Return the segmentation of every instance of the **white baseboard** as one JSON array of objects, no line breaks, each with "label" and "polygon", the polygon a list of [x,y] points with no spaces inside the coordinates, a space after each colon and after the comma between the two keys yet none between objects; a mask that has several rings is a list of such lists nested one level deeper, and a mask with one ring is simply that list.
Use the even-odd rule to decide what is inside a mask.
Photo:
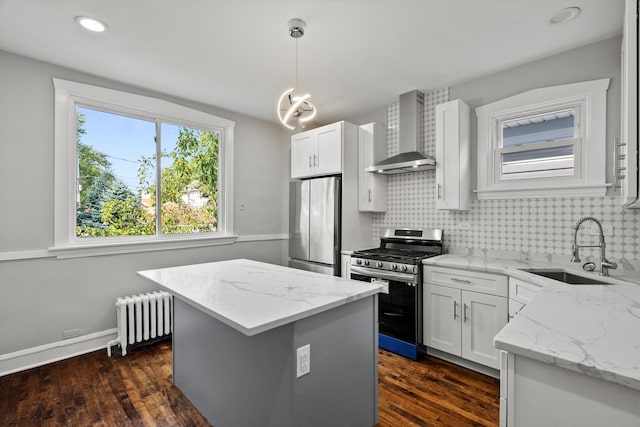
[{"label": "white baseboard", "polygon": [[76,356],[102,349],[106,349],[107,342],[117,337],[117,328],[111,329],[77,337],[35,347],[6,354],[0,355],[0,377],[6,375]]}]

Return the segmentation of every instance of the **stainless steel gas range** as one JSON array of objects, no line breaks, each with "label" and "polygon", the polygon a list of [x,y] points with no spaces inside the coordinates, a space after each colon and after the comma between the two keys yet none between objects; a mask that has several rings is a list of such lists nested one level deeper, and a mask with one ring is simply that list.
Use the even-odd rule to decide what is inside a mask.
[{"label": "stainless steel gas range", "polygon": [[422,260],[443,253],[443,230],[433,230],[398,228],[400,229],[384,229],[379,247],[370,249],[354,251],[351,257],[350,278],[354,280],[382,282],[389,292],[379,294],[379,347],[383,348],[417,361],[419,347],[422,343]]}]

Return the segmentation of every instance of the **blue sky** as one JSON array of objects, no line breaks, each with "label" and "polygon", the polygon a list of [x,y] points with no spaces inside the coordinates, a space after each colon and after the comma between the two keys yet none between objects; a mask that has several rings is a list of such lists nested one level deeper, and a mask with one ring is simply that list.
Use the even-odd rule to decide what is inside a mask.
[{"label": "blue sky", "polygon": [[[137,176],[138,162],[141,157],[152,157],[155,153],[155,122],[103,112],[83,107],[78,107],[78,112],[84,114],[86,120],[84,126],[86,133],[80,141],[107,155],[112,165],[112,172],[128,186],[135,193],[139,186],[139,181]],[[163,123],[161,128],[162,136],[162,147],[164,151],[170,151],[174,148],[178,135],[179,126]],[[171,159],[163,158],[163,168],[171,165]]]}]

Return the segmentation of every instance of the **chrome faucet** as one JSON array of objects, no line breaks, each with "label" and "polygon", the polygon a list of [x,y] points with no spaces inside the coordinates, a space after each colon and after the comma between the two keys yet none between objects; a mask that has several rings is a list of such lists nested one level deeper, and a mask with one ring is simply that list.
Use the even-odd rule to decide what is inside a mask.
[{"label": "chrome faucet", "polygon": [[[579,219],[574,227],[574,240],[572,248],[572,255],[571,262],[579,263],[581,261],[579,257],[579,249],[587,247],[600,247],[600,256],[601,260],[600,265],[600,276],[609,276],[609,269],[617,269],[617,264],[606,259],[605,252],[605,242],[603,229],[601,223],[595,218],[590,216],[586,216]],[[599,229],[599,245],[578,245],[577,240],[578,231],[583,223],[589,220],[595,222]]]}]

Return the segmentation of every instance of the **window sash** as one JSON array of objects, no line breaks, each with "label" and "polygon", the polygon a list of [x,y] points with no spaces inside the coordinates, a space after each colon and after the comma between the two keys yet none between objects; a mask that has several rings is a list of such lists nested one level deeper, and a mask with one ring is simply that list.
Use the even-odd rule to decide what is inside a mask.
[{"label": "window sash", "polygon": [[[505,148],[513,146],[525,146],[545,142],[550,142],[564,140],[574,138],[578,138],[581,136],[580,115],[580,105],[574,105],[567,108],[554,109],[538,112],[534,114],[518,115],[514,117],[500,119],[497,124],[499,126],[499,130],[498,134],[500,139],[498,146],[500,148]],[[572,113],[573,121],[572,133],[571,137],[567,137],[550,140],[550,139],[519,143],[506,146],[504,143],[505,123],[524,120],[529,120],[544,116],[560,114],[570,112]],[[559,129],[545,130],[546,135],[551,134]],[[526,139],[527,134],[521,135],[522,139]],[[512,129],[515,127],[507,127],[507,129]],[[550,123],[550,121],[545,122]]]},{"label": "window sash", "polygon": [[[539,108],[531,107],[525,107],[517,112],[512,112],[506,115],[494,117],[494,125],[495,135],[492,155],[493,159],[493,182],[497,185],[512,185],[509,183],[539,183],[536,185],[544,185],[548,183],[568,181],[582,177],[582,149],[584,128],[583,115],[584,103],[572,101],[558,102],[553,105]],[[551,114],[559,114],[570,110],[573,114],[573,138],[569,138],[547,141],[531,142],[503,147],[503,129],[504,123],[516,120],[524,120]],[[547,160],[547,167],[539,170],[526,170],[519,173],[505,173],[503,154],[507,154],[562,147],[572,146],[572,173],[566,170],[571,162],[569,158],[551,160]],[[526,163],[520,163],[522,169]],[[517,168],[512,166],[512,170]]]},{"label": "window sash", "polygon": [[[496,182],[507,182],[533,180],[540,182],[554,180],[562,180],[571,179],[580,176],[581,151],[582,138],[574,138],[556,141],[550,141],[524,145],[496,149],[494,152],[494,160],[496,167],[494,170]],[[517,171],[517,167],[518,163],[513,162],[506,168],[512,172],[505,173],[505,166],[506,162],[503,161],[503,154],[521,153],[526,152],[554,148],[568,147],[572,147],[572,155],[570,160],[567,156],[559,156],[555,159],[539,160],[533,159],[520,161],[521,170],[527,164],[546,162],[546,168]],[[565,170],[570,164],[572,168],[572,173]],[[549,172],[556,169],[557,173]]]},{"label": "window sash", "polygon": [[[133,240],[141,238],[146,239],[154,236],[158,238],[170,236],[190,236],[198,233],[162,233],[162,176],[162,125],[167,124],[210,132],[218,135],[218,161],[222,162],[222,147],[224,146],[223,131],[219,128],[198,124],[191,123],[187,125],[183,120],[161,120],[150,115],[135,113],[124,107],[125,113],[110,105],[105,105],[99,102],[84,99],[74,102],[74,123],[77,123],[79,107],[129,118],[147,121],[155,124],[155,185],[156,189],[155,194],[156,199],[155,208],[155,233],[151,235],[115,236],[103,236],[99,237],[79,236],[74,232],[74,240],[88,241],[93,240],[97,241],[105,239],[110,240]],[[221,199],[222,189],[222,168],[219,163],[218,170],[217,191],[218,195],[217,204],[222,207]],[[218,214],[216,231],[204,233],[210,236],[221,234],[224,224],[221,224],[221,215]],[[70,142],[77,169],[78,161],[77,143]],[[73,223],[77,224],[77,209],[73,205]],[[72,137],[74,141],[78,141],[77,126]]]},{"label": "window sash", "polygon": [[[234,122],[214,115],[160,99],[101,87],[54,78],[53,82],[55,90],[55,174],[54,191],[55,213],[54,246],[49,250],[58,251],[65,251],[84,248],[113,247],[110,253],[118,253],[117,247],[129,247],[140,244],[153,250],[150,245],[155,241],[159,249],[171,245],[200,245],[195,241],[210,242],[216,241],[224,242],[236,240],[233,231],[233,168]],[[219,201],[218,220],[218,231],[208,233],[174,234],[165,234],[146,236],[91,237],[81,238],[76,236],[76,184],[77,144],[77,104],[107,112],[137,118],[162,122],[215,132],[219,135],[218,194]]]}]

